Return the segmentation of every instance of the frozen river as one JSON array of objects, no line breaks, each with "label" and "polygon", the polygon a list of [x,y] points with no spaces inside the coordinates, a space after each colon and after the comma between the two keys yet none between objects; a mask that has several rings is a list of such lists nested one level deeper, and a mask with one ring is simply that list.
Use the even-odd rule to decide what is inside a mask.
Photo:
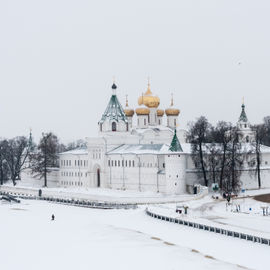
[{"label": "frozen river", "polygon": [[[145,215],[143,206],[135,210],[102,210],[81,208],[36,201],[22,201],[22,204],[12,204],[0,203],[0,216],[1,246],[0,244],[1,269],[10,270],[36,270],[61,269],[65,270],[104,269],[168,269],[240,269],[244,267],[251,269],[267,269],[268,259],[270,251],[270,247],[230,238],[172,224],[153,219]],[[56,217],[55,221],[51,221],[52,213]]]}]

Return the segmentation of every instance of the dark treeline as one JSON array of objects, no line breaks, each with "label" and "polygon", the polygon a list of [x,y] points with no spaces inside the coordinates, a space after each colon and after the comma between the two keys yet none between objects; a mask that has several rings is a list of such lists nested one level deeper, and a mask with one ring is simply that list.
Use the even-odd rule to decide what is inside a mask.
[{"label": "dark treeline", "polygon": [[218,122],[217,125],[211,125],[205,117],[202,116],[195,121],[189,124],[187,140],[192,144],[191,148],[193,161],[197,170],[198,178],[203,180],[205,186],[209,186],[213,183],[217,183],[222,192],[231,193],[239,193],[241,186],[240,178],[245,164],[249,167],[250,171],[255,173],[258,181],[258,188],[261,188],[261,174],[260,169],[262,164],[261,151],[261,145],[270,146],[270,117],[265,117],[263,123],[250,127],[254,132],[254,139],[247,146],[241,139],[241,133],[237,126],[233,126],[231,123],[222,121]]},{"label": "dark treeline", "polygon": [[59,153],[62,152],[72,150],[79,147],[86,147],[85,142],[80,140],[65,145],[59,142],[59,140],[57,136],[51,132],[47,133],[43,133],[41,138],[38,144],[34,144],[31,133],[29,138],[21,136],[10,139],[0,139],[0,185],[3,185],[6,181],[12,180],[13,185],[16,185],[16,181],[21,180],[21,172],[26,169],[30,170],[32,175],[40,179],[43,178],[45,188],[47,185],[47,178],[48,174],[52,168],[59,167]]}]

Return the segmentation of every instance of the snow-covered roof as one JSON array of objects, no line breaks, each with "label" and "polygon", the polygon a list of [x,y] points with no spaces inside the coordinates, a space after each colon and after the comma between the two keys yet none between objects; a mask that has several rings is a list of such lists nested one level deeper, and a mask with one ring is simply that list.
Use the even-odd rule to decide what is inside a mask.
[{"label": "snow-covered roof", "polygon": [[[244,153],[251,153],[255,151],[255,145],[252,145],[252,143],[241,143],[242,151]],[[192,153],[192,144],[186,143],[188,144],[183,144],[183,149],[185,153]],[[262,153],[270,153],[270,147],[264,145],[260,145],[261,154]],[[206,151],[210,151],[210,146],[212,145],[208,143],[208,144],[203,145],[203,150]],[[215,144],[215,149],[222,149],[222,145],[220,144]]]},{"label": "snow-covered roof", "polygon": [[[120,154],[140,154],[138,155],[147,154],[153,155],[170,154],[175,154],[176,152],[169,151],[170,145],[166,144],[124,144],[106,153],[109,155]],[[183,146],[184,151],[180,153],[184,153],[186,149],[189,154],[190,150],[190,145],[186,144]]]},{"label": "snow-covered roof", "polygon": [[[106,153],[109,155],[120,154],[150,154],[155,155],[170,154],[174,154],[177,152],[173,152],[169,151],[170,145],[166,144],[123,144],[116,148]],[[190,143],[183,143],[185,144],[181,144],[183,152],[180,153],[184,154],[191,154],[192,152],[192,148]],[[242,151],[245,152],[251,152],[252,148],[252,144],[248,143],[244,143],[246,144],[242,144]],[[269,153],[270,155],[270,147],[262,145],[261,146],[261,152],[264,153]],[[215,145],[216,149],[221,147],[220,143]],[[206,145],[210,146],[210,143]]]},{"label": "snow-covered roof", "polygon": [[141,128],[134,128],[132,131],[132,133],[135,133],[142,134],[149,131],[159,132],[162,131],[169,131],[173,133],[173,130],[170,128],[165,126],[159,125],[155,126],[150,126],[147,128],[139,129]]},{"label": "snow-covered roof", "polygon": [[78,148],[76,149],[60,153],[59,155],[64,155],[68,154],[73,155],[87,155],[88,153],[88,152],[87,148]]},{"label": "snow-covered roof", "polygon": [[169,145],[163,144],[124,144],[108,152],[107,154],[111,155],[112,154],[159,154],[168,151]]}]

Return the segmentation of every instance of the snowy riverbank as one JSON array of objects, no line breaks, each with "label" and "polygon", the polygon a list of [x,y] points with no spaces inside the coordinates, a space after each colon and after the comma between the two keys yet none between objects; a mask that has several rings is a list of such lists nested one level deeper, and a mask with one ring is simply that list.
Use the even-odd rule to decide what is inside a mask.
[{"label": "snowy riverbank", "polygon": [[[185,227],[156,220],[145,215],[143,206],[136,210],[113,210],[109,211],[72,207],[37,201],[22,201],[21,204],[0,204],[0,217],[5,222],[0,222],[1,238],[0,252],[1,256],[1,267],[6,270],[35,270],[60,269],[69,270],[77,269],[81,270],[92,269],[106,270],[111,269],[128,269],[132,270],[145,269],[186,269],[222,269],[226,270],[233,269],[242,269],[238,266],[250,269],[267,269],[269,262],[269,247],[234,239],[229,239],[225,236],[215,235]],[[53,223],[50,219],[53,212],[56,218]]]}]

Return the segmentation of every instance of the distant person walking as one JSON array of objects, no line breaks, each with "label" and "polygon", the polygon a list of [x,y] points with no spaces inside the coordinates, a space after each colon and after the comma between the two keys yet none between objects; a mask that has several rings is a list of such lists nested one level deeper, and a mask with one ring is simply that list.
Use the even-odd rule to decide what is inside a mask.
[{"label": "distant person walking", "polygon": [[55,219],[55,217],[53,213],[51,219],[53,222]]}]

